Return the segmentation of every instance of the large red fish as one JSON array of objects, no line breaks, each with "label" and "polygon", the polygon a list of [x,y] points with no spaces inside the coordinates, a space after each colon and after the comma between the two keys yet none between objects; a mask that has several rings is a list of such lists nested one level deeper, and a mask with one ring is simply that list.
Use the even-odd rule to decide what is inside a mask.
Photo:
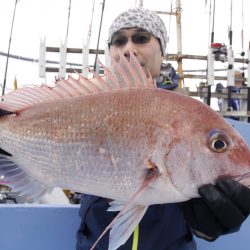
[{"label": "large red fish", "polygon": [[[0,172],[2,183],[9,186],[20,195],[33,199],[39,197],[48,189],[55,187],[96,195],[123,202],[130,200],[133,207],[116,222],[111,233],[110,249],[115,249],[126,240],[140,220],[149,205],[153,204],[185,201],[198,195],[197,190],[200,185],[214,182],[220,177],[230,177],[250,186],[250,152],[240,135],[218,114],[206,105],[192,98],[176,93],[156,88],[154,80],[146,75],[134,56],[131,54],[129,63],[121,54],[119,62],[113,61],[112,71],[107,69],[103,77],[96,76],[90,81],[81,76],[76,80],[71,77],[66,81],[60,80],[53,89],[46,86],[20,89],[4,96],[0,104],[3,114],[0,118]],[[122,205],[118,202],[113,202],[110,210],[119,210]],[[130,199],[139,190],[139,194]]]}]

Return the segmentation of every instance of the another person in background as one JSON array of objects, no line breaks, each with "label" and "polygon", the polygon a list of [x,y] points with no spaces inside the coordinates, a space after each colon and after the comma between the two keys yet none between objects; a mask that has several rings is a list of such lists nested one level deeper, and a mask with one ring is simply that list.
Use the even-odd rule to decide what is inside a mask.
[{"label": "another person in background", "polygon": [[[207,240],[214,240],[221,235],[236,230],[247,217],[250,211],[250,190],[237,182],[227,179],[219,181],[214,185],[209,184],[199,188],[199,193],[202,197],[178,204],[162,204],[150,206],[138,226],[135,232],[123,246],[119,247],[120,250],[188,250],[196,250],[196,244],[193,237],[193,232]],[[119,15],[113,22],[109,30],[109,40],[110,56],[115,59],[119,59],[119,52],[129,59],[130,55],[131,50],[147,73],[148,69],[153,78],[158,78],[160,74],[162,62],[165,56],[165,52],[167,39],[167,34],[165,26],[162,20],[155,13],[143,8],[133,8]],[[90,248],[108,225],[114,218],[117,213],[107,211],[110,200],[105,198],[88,195],[83,195],[81,203],[80,214],[82,220],[81,225],[77,233],[77,250],[89,250]],[[108,250],[109,236],[107,233],[98,244],[96,249],[101,250]]]},{"label": "another person in background", "polygon": [[[219,98],[218,101],[218,106],[220,111],[226,110],[231,111],[239,111],[240,109],[240,99],[236,98],[233,98],[232,97],[229,107],[227,102],[226,104],[222,98]],[[231,93],[240,93],[241,88],[245,86],[243,74],[240,70],[235,70],[234,75],[235,79],[234,84],[235,85],[230,88]],[[224,86],[220,83],[219,82],[216,86],[216,91],[221,93],[224,88]],[[239,117],[230,117],[230,118],[235,120],[239,120]]]},{"label": "another person in background", "polygon": [[239,88],[238,89],[243,87],[244,85],[245,87],[245,82],[244,78],[243,74],[244,75],[242,71],[238,70],[235,70],[234,74],[235,78],[235,88]]},{"label": "another person in background", "polygon": [[178,87],[178,83],[179,77],[172,65],[169,63],[162,63],[160,73],[158,77],[156,79],[156,83],[158,88],[161,88],[169,90],[173,90]]},{"label": "another person in background", "polygon": [[[243,74],[241,71],[237,70],[234,73],[235,80],[234,83],[234,87],[231,89],[232,93],[240,93],[241,88],[245,86]],[[231,107],[232,105],[232,110],[240,110],[240,100],[237,98],[233,98],[232,100]]]}]

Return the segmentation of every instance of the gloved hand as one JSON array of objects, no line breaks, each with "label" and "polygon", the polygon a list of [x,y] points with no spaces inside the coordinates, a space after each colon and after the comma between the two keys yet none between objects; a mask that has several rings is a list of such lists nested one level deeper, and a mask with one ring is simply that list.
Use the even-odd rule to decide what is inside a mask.
[{"label": "gloved hand", "polygon": [[228,233],[231,231],[236,231],[249,214],[250,212],[250,189],[236,181],[229,179],[224,179],[219,181],[214,185],[210,184],[202,186],[197,190],[202,198],[195,198],[180,204],[184,217],[189,225],[194,231],[196,235],[210,241],[213,241],[221,235]]}]

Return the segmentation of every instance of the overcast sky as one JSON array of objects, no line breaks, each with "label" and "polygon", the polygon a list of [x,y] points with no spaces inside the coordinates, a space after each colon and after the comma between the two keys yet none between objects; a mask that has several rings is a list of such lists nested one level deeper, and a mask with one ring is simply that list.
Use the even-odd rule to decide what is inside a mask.
[{"label": "overcast sky", "polygon": [[[66,36],[69,0],[19,0],[17,6],[10,53],[37,59],[39,55],[39,49],[40,39],[45,38],[47,46],[54,46],[59,47],[61,42]],[[206,55],[208,50],[209,22],[209,7],[205,8],[205,0],[182,0],[182,43],[183,53],[187,54]],[[75,48],[82,48],[83,41],[86,41],[91,19],[93,0],[72,0],[69,29],[68,42],[68,47]],[[10,58],[9,63],[7,83],[7,89],[13,88],[13,80],[16,75],[19,85],[34,84],[39,84],[45,80],[38,77],[38,64],[11,59]],[[114,18],[122,11],[126,10],[130,7],[135,7],[140,2],[133,0],[106,0],[99,48],[103,49],[108,36],[108,28]],[[230,0],[216,0],[216,6],[215,29],[215,42],[220,42],[228,44],[228,28],[230,24]],[[0,49],[1,52],[7,52],[12,19],[13,15],[15,0],[0,0],[0,26],[1,30]],[[239,57],[242,50],[241,45],[242,15],[242,0],[233,0],[233,17],[232,21],[233,37],[233,46],[235,57]],[[170,41],[168,47],[168,53],[176,53],[176,21],[174,16],[161,15],[169,32]],[[96,49],[97,38],[99,27],[102,4],[101,0],[95,0],[92,32],[90,48]],[[144,0],[144,7],[157,11],[170,11],[171,4],[171,0]],[[244,1],[244,50],[248,49],[248,44],[250,40],[249,29],[248,25],[250,21],[247,15],[250,9],[250,1]],[[207,67],[205,63],[184,61],[183,65],[184,69],[203,68]],[[6,57],[0,56],[0,83],[3,84],[6,59]],[[69,60],[73,60],[78,63],[82,62],[80,56],[75,58],[68,56]],[[59,60],[59,55],[47,55],[47,59],[52,59]],[[47,81],[51,81],[55,76],[52,74],[47,74]],[[220,63],[219,68],[226,67],[226,64]],[[175,1],[172,0],[172,7],[175,8]]]}]

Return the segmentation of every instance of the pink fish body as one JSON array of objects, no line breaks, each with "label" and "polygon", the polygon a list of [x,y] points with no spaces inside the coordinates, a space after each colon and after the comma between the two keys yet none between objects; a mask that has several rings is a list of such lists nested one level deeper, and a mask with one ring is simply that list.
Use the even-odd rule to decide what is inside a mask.
[{"label": "pink fish body", "polygon": [[[176,93],[156,88],[152,79],[146,76],[132,54],[129,64],[121,55],[120,63],[113,62],[115,74],[108,70],[103,78],[97,76],[91,81],[81,77],[77,80],[70,78],[66,81],[60,81],[55,88],[51,89],[45,86],[21,89],[5,96],[0,104],[1,108],[15,113],[0,117],[0,147],[11,155],[0,158],[0,172],[4,177],[5,182],[21,195],[33,198],[39,197],[47,189],[55,186],[76,191],[105,197],[113,200],[128,201],[131,197],[141,186],[148,170],[148,164],[152,164],[159,170],[159,176],[146,187],[141,194],[136,197],[135,204],[146,206],[153,204],[184,201],[194,197],[198,197],[197,188],[204,184],[213,183],[220,177],[230,177],[239,180],[245,185],[250,186],[249,174],[250,170],[250,152],[240,135],[218,114],[206,105],[192,98]],[[6,167],[12,162],[16,165],[11,168]],[[113,246],[109,249],[114,249],[118,246]]]}]

